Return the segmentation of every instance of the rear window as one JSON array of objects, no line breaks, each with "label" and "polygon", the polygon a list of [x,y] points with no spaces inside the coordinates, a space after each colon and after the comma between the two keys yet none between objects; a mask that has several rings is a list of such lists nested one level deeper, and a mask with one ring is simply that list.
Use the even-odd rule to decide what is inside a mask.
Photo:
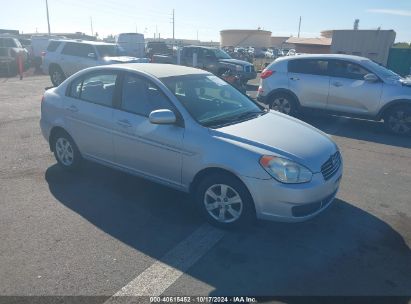
[{"label": "rear window", "polygon": [[308,74],[315,75],[327,75],[328,73],[328,62],[327,60],[315,59],[296,59],[298,60],[293,60],[289,61],[288,66],[288,71],[292,73]]},{"label": "rear window", "polygon": [[47,50],[48,52],[52,52],[56,51],[56,50],[61,43],[60,41],[50,41],[48,45]]}]

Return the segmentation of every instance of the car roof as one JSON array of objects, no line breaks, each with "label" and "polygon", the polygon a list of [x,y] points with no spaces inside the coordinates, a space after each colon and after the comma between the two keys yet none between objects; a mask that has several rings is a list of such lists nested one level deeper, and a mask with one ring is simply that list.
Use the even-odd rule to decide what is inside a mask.
[{"label": "car roof", "polygon": [[297,54],[299,55],[282,57],[278,58],[279,61],[287,60],[304,59],[339,59],[353,61],[360,62],[364,60],[368,60],[367,58],[353,55],[339,54]]},{"label": "car roof", "polygon": [[69,42],[85,44],[96,45],[117,45],[114,43],[110,43],[98,41],[79,40],[74,39],[50,39],[50,41],[54,41],[65,42]]},{"label": "car roof", "polygon": [[103,66],[96,67],[95,69],[108,69],[113,68],[121,70],[132,70],[141,72],[149,74],[157,78],[162,78],[178,76],[191,75],[211,75],[211,73],[200,69],[189,67],[177,65],[170,64],[150,63],[124,63],[120,64],[115,64]]}]

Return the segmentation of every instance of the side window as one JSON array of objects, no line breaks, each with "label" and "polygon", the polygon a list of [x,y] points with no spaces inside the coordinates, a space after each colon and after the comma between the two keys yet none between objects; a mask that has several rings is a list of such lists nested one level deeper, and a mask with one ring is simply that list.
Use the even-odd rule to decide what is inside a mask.
[{"label": "side window", "polygon": [[79,43],[67,42],[62,51],[62,54],[74,56],[79,57],[84,57],[84,58],[88,57],[88,54],[94,52],[94,48],[90,45],[82,43]]},{"label": "side window", "polygon": [[50,43],[48,45],[47,50],[48,52],[52,52],[56,51],[56,50],[61,43],[60,41],[50,41]]},{"label": "side window", "polygon": [[67,55],[76,56],[76,44],[71,42],[67,42],[64,46],[62,52],[62,54]]},{"label": "side window", "polygon": [[331,70],[332,76],[336,77],[360,80],[364,79],[364,76],[369,73],[368,71],[359,65],[354,63],[349,62],[345,61],[338,60],[334,61],[333,61]]},{"label": "side window", "polygon": [[315,75],[328,75],[328,61],[326,60],[312,59],[297,59],[295,60],[291,60],[288,64],[288,71],[294,73],[308,74]]},{"label": "side window", "polygon": [[150,112],[159,109],[173,109],[168,99],[160,89],[149,81],[141,77],[135,76],[136,75],[127,74],[124,78],[122,92],[122,101],[121,108],[126,111],[136,114],[149,117]]},{"label": "side window", "polygon": [[117,73],[101,73],[95,74],[86,76],[82,78],[74,80],[71,84],[69,95],[70,97],[77,98],[97,104],[105,106],[111,107],[117,78]]}]

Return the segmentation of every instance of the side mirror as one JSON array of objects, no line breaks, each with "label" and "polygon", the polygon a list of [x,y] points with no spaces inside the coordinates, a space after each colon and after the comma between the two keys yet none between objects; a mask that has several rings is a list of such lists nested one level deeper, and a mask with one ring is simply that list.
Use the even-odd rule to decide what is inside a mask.
[{"label": "side mirror", "polygon": [[153,124],[175,124],[177,120],[176,115],[171,110],[165,109],[159,109],[161,110],[156,110],[151,112],[149,115],[149,121]]},{"label": "side mirror", "polygon": [[366,74],[364,77],[364,80],[368,82],[376,82],[380,79],[374,74],[372,73],[368,73],[370,74]]},{"label": "side mirror", "polygon": [[88,53],[88,58],[95,59],[96,59],[96,54],[94,53]]}]

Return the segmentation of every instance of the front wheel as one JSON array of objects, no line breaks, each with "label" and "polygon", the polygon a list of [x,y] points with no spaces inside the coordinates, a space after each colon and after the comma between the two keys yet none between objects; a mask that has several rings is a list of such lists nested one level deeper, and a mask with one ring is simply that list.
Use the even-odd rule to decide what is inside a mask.
[{"label": "front wheel", "polygon": [[395,134],[402,135],[411,135],[411,105],[400,105],[390,109],[384,117],[384,122],[386,126],[389,131]]},{"label": "front wheel", "polygon": [[206,219],[212,224],[221,227],[232,227],[251,222],[255,217],[255,211],[252,198],[247,189],[241,181],[229,175],[221,174],[215,174],[205,177],[200,183],[197,189],[196,196],[196,201]]}]

